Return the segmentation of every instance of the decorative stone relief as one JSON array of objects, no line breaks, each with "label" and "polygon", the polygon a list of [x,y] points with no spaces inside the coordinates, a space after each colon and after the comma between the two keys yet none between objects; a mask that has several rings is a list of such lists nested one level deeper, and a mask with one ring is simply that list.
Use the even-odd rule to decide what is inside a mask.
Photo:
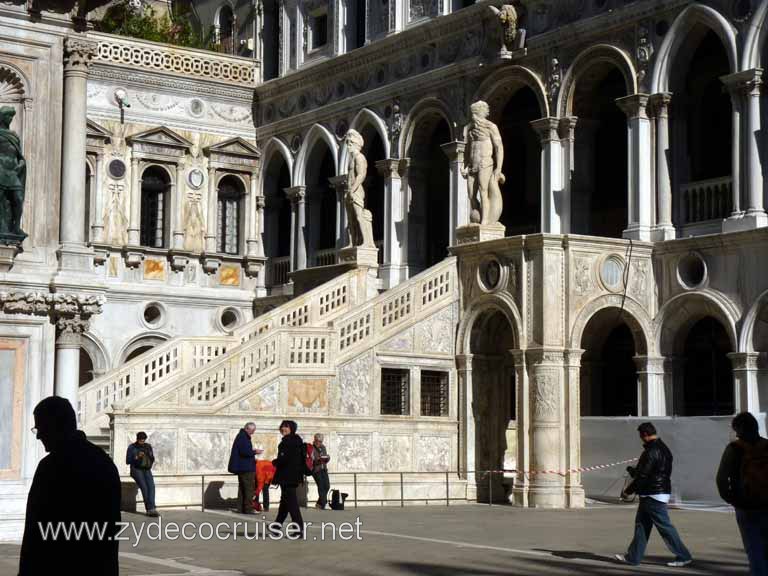
[{"label": "decorative stone relief", "polygon": [[453,305],[445,307],[445,308],[417,325],[417,335],[420,352],[428,353],[430,352],[451,354],[454,346],[453,337],[454,330],[453,313]]},{"label": "decorative stone relief", "polygon": [[640,301],[644,301],[647,295],[647,286],[648,264],[647,260],[638,260],[633,263],[631,270],[630,292],[636,296]]},{"label": "decorative stone relief", "polygon": [[231,446],[233,438],[226,432],[188,432],[186,438],[186,454],[187,470],[190,472],[219,471],[227,469]]},{"label": "decorative stone relief", "polygon": [[254,411],[259,412],[276,412],[278,408],[279,391],[280,383],[279,379],[271,382],[250,396],[241,400],[238,404],[238,410],[246,412]]},{"label": "decorative stone relief", "polygon": [[125,184],[118,182],[110,182],[107,187],[109,194],[109,201],[104,214],[105,238],[108,244],[115,246],[123,246],[127,245],[128,241],[127,231],[128,223],[126,204]]},{"label": "decorative stone relief", "polygon": [[381,471],[399,471],[411,469],[412,440],[410,436],[402,435],[392,435],[390,436],[382,436],[379,440],[379,456],[377,468]]},{"label": "decorative stone relief", "polygon": [[594,288],[594,284],[592,276],[592,269],[593,259],[590,257],[581,257],[577,256],[574,260],[574,279],[575,291],[577,295],[582,296],[590,293]]},{"label": "decorative stone relief", "polygon": [[202,191],[193,189],[187,191],[186,200],[183,212],[184,242],[184,250],[190,251],[196,253],[202,252],[204,244],[203,232],[204,230],[204,223],[202,211]]},{"label": "decorative stone relief", "polygon": [[347,472],[366,471],[370,470],[371,444],[371,440],[368,434],[341,434],[337,434],[336,445],[337,456],[336,461],[338,470]]},{"label": "decorative stone relief", "polygon": [[449,470],[450,463],[451,443],[450,437],[436,436],[418,436],[416,453],[417,461],[417,470],[428,472],[441,472]]},{"label": "decorative stone relief", "polygon": [[637,36],[635,54],[637,62],[637,79],[639,84],[644,85],[644,81],[647,75],[648,68],[653,55],[654,50],[653,45],[650,40],[649,25],[645,22],[638,25],[637,32]]},{"label": "decorative stone relief", "polygon": [[[175,472],[177,457],[176,459],[177,430],[158,430],[156,431],[148,432],[147,442],[152,446],[155,459],[155,463],[153,469],[153,473],[171,473]],[[135,441],[135,433],[130,440],[129,444]]]},{"label": "decorative stone relief", "polygon": [[260,432],[257,430],[251,438],[254,448],[260,448],[264,450],[259,459],[269,460],[274,459],[277,455],[277,448],[281,438],[278,432]]},{"label": "decorative stone relief", "polygon": [[384,342],[381,346],[382,350],[409,352],[413,352],[414,348],[414,337],[413,328],[409,328]]},{"label": "decorative stone relief", "polygon": [[426,17],[433,17],[438,15],[439,9],[438,0],[410,0],[409,5],[409,15],[411,21]]},{"label": "decorative stone relief", "polygon": [[151,93],[135,92],[135,99],[146,108],[153,111],[162,112],[168,112],[179,106],[180,102],[178,99],[166,94]]},{"label": "decorative stone relief", "polygon": [[315,380],[289,380],[287,385],[288,395],[287,405],[289,411],[301,413],[323,413],[327,412],[328,406],[328,382],[324,379],[319,379]]},{"label": "decorative stone relief", "polygon": [[547,92],[551,103],[554,103],[560,90],[562,82],[562,69],[559,58],[557,56],[553,56],[550,61],[549,71],[549,75],[547,83]]},{"label": "decorative stone relief", "polygon": [[557,421],[558,415],[560,397],[557,372],[551,370],[545,371],[541,370],[537,370],[532,383],[534,403],[534,416],[536,420]]},{"label": "decorative stone relief", "polygon": [[370,405],[369,393],[372,375],[372,355],[368,353],[340,367],[338,380],[339,400],[339,413],[351,415],[368,415],[370,411]]}]

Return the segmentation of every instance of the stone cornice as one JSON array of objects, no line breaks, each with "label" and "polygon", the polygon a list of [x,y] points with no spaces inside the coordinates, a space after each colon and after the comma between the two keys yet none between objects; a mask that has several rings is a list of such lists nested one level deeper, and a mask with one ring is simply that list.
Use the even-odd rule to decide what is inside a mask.
[{"label": "stone cornice", "polygon": [[684,253],[694,250],[711,249],[732,250],[752,245],[763,247],[768,243],[768,228],[760,228],[752,230],[695,237],[675,239],[656,243],[653,250],[655,257],[667,254]]}]

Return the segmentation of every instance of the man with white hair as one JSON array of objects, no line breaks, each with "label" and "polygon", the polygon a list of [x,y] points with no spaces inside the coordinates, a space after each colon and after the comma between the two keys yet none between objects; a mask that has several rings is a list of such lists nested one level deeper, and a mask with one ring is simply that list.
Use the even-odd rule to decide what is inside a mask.
[{"label": "man with white hair", "polygon": [[255,487],[255,479],[256,463],[253,456],[261,451],[253,448],[251,439],[256,427],[255,423],[249,421],[239,432],[233,443],[228,468],[229,472],[238,476],[238,512],[245,514],[256,514],[253,505],[253,499]]},{"label": "man with white hair", "polygon": [[327,502],[327,495],[330,489],[330,483],[327,468],[327,464],[330,459],[324,444],[324,436],[320,433],[316,433],[314,437],[312,457],[313,461],[313,477],[316,483],[318,491],[318,499],[316,505],[317,509],[325,509]]}]

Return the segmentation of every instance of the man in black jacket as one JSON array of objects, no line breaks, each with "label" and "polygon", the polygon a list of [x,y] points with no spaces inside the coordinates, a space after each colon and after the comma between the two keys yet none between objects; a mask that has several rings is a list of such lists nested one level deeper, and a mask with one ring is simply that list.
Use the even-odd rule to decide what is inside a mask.
[{"label": "man in black jacket", "polygon": [[626,554],[618,554],[614,557],[621,562],[637,565],[643,558],[652,527],[656,527],[670,551],[675,555],[675,560],[666,564],[671,567],[683,567],[692,563],[691,554],[682,542],[677,531],[671,523],[667,508],[671,493],[672,453],[659,437],[653,423],[643,423],[638,428],[638,433],[645,449],[639,459],[637,467],[627,467],[628,471],[633,480],[625,490],[624,497],[636,493],[639,497],[639,504],[635,521],[635,534]]},{"label": "man in black jacket", "polygon": [[272,463],[277,468],[272,482],[281,486],[281,499],[275,522],[282,525],[290,512],[292,522],[298,524],[300,532],[299,540],[304,538],[304,528],[303,519],[299,507],[296,490],[299,485],[304,482],[305,460],[304,442],[301,437],[296,434],[297,424],[291,420],[284,420],[280,425],[280,431],[283,437],[278,447],[278,456]]},{"label": "man in black jacket", "polygon": [[719,493],[723,499],[735,508],[737,522],[750,566],[750,574],[754,576],[768,576],[768,502],[766,498],[768,487],[764,472],[765,463],[768,459],[768,440],[760,436],[758,422],[750,412],[742,412],[734,417],[731,425],[738,439],[725,448],[717,474],[716,480]]},{"label": "man in black jacket", "polygon": [[253,505],[253,498],[255,487],[255,476],[256,466],[254,457],[259,451],[253,448],[251,439],[256,427],[255,423],[249,421],[238,433],[233,443],[227,471],[238,476],[238,512],[247,515],[256,515]]},{"label": "man in black jacket", "polygon": [[121,483],[116,466],[104,451],[87,440],[83,432],[76,429],[76,415],[69,401],[60,397],[47,397],[36,406],[33,413],[35,424],[34,432],[49,454],[42,459],[38,465],[28,497],[24,532],[19,565],[19,576],[40,576],[65,572],[86,576],[117,576],[119,572],[118,559],[118,541],[114,540],[120,520]]}]

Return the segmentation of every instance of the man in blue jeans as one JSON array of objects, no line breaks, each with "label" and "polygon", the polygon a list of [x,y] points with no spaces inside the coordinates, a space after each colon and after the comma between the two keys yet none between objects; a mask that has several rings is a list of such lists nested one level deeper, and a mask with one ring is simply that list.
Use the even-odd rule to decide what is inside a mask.
[{"label": "man in blue jeans", "polygon": [[684,567],[692,563],[692,556],[681,540],[677,531],[671,523],[667,508],[671,493],[672,453],[657,435],[657,431],[652,423],[643,423],[637,429],[644,448],[637,466],[627,468],[633,480],[625,490],[623,497],[636,493],[639,497],[639,504],[635,521],[635,534],[626,554],[616,554],[615,558],[620,562],[636,565],[642,561],[652,528],[656,527],[669,550],[675,555],[675,560],[666,564],[671,567]]},{"label": "man in blue jeans", "polygon": [[151,517],[155,517],[159,516],[155,506],[155,486],[151,468],[155,459],[151,445],[146,442],[148,435],[144,432],[138,432],[135,443],[131,444],[127,449],[126,462],[130,467],[130,475],[136,482],[142,494],[147,515]]}]

